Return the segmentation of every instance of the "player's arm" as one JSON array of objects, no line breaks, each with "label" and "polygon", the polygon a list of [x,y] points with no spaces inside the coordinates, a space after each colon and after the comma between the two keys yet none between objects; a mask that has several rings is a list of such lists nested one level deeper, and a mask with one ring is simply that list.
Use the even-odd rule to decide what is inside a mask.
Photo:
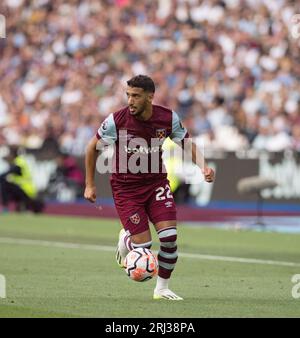
[{"label": "player's arm", "polygon": [[192,140],[190,141],[184,142],[184,139],[188,139],[189,135],[186,129],[182,125],[177,113],[173,111],[172,122],[172,130],[171,139],[178,144],[183,148],[185,152],[192,155],[192,162],[199,166],[204,176],[206,182],[213,182],[215,175],[213,169],[208,166],[203,155],[199,150],[196,145]]},{"label": "player's arm", "polygon": [[98,150],[101,151],[102,147],[106,145],[112,145],[117,139],[117,133],[115,124],[113,114],[110,114],[103,122],[98,130],[96,134],[90,141],[86,149],[85,163],[86,173],[86,186],[84,194],[84,197],[88,200],[93,203],[96,201],[96,196],[95,175],[96,163],[98,154]]},{"label": "player's arm", "polygon": [[96,163],[98,154],[97,148],[96,148],[98,141],[98,137],[94,136],[87,145],[85,157],[85,168],[86,174],[85,187],[84,198],[88,200],[93,203],[96,201],[96,189],[94,176],[95,176]]},{"label": "player's arm", "polygon": [[188,145],[187,149],[183,149],[186,151],[191,151],[192,153],[192,161],[197,165],[198,165],[204,175],[205,181],[210,183],[214,181],[215,173],[214,175],[214,170],[208,166],[202,153],[198,149],[195,143],[193,142],[191,142],[191,146],[190,147]]}]

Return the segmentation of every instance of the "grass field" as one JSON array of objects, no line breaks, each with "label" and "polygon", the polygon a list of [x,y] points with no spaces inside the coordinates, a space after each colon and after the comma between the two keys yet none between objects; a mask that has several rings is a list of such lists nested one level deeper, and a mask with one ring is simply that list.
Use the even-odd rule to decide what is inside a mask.
[{"label": "grass field", "polygon": [[[178,243],[180,256],[170,285],[172,289],[185,299],[181,302],[159,301],[151,300],[155,279],[145,283],[137,283],[130,280],[115,262],[114,251],[120,226],[117,220],[36,216],[26,215],[0,215],[0,274],[4,275],[6,280],[6,298],[0,298],[0,317],[167,317],[171,318],[198,317],[300,317],[300,299],[294,299],[291,293],[293,285],[291,281],[292,275],[300,273],[300,235],[283,234],[263,232],[218,230],[209,228],[178,225]],[[153,232],[154,250],[158,249],[157,235]],[[234,262],[234,258],[246,259]]]}]

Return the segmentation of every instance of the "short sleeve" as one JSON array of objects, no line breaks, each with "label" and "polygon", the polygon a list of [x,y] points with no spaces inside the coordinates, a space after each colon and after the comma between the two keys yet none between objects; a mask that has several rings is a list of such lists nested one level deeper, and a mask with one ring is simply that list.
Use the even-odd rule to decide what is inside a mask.
[{"label": "short sleeve", "polygon": [[182,126],[182,124],[178,115],[176,112],[172,111],[172,132],[170,136],[171,139],[176,142],[177,141],[182,141],[186,136],[187,138],[188,134],[186,128]]},{"label": "short sleeve", "polygon": [[108,144],[113,144],[117,139],[117,135],[116,126],[114,120],[113,114],[110,114],[103,122],[98,130],[96,135],[99,140],[101,139],[103,141]]}]

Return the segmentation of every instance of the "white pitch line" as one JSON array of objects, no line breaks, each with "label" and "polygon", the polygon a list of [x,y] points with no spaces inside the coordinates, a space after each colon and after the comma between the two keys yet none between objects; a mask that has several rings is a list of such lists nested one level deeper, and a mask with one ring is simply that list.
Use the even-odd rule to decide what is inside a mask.
[{"label": "white pitch line", "polygon": [[209,255],[197,254],[183,253],[178,254],[182,257],[191,258],[220,261],[234,262],[241,263],[257,264],[270,265],[291,266],[293,266],[300,267],[300,263],[291,262],[279,261],[267,260],[257,259],[245,258],[235,257],[221,256]]},{"label": "white pitch line", "polygon": [[[85,244],[62,242],[50,241],[38,240],[26,239],[14,238],[0,237],[0,243],[5,244],[28,245],[50,247],[62,248],[67,249],[77,249],[97,251],[107,251],[111,252],[116,250],[116,248],[111,246],[94,245],[90,244]],[[246,258],[236,257],[220,256],[200,254],[196,254],[180,252],[180,257],[196,259],[220,261],[252,264],[273,265],[295,267],[300,267],[300,263],[280,261],[267,260]]]}]

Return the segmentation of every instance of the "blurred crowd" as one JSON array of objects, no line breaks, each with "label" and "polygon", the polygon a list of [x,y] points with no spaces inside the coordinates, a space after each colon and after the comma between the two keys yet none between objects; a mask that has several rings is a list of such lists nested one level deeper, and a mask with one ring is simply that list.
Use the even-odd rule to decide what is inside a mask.
[{"label": "blurred crowd", "polygon": [[171,107],[179,114],[192,135],[209,147],[231,151],[251,148],[278,151],[289,148],[300,152],[300,38],[291,33],[293,15],[300,13],[300,2],[284,0],[90,0],[1,0],[0,11],[6,18],[6,39],[0,39],[0,144],[17,144],[34,149],[51,143],[65,152],[75,155],[82,155],[89,139],[94,135],[102,120],[109,114],[126,104],[125,89],[126,80],[137,74],[149,74],[157,84],[155,103]]}]

